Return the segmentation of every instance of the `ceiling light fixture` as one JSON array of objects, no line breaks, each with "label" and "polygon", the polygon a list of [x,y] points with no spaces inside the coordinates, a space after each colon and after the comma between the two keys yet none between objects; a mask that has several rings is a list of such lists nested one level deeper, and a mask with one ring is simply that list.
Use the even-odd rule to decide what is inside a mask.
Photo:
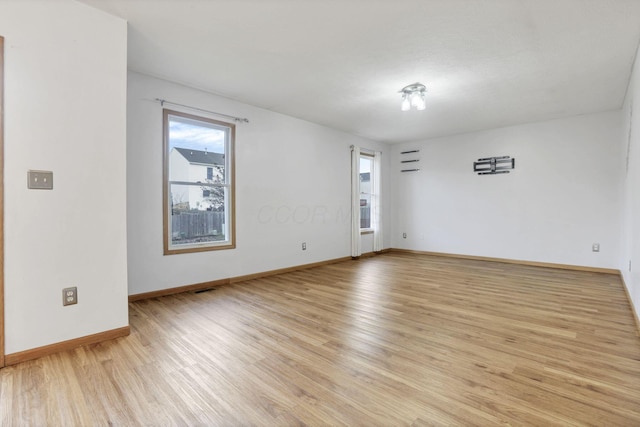
[{"label": "ceiling light fixture", "polygon": [[425,97],[426,89],[425,85],[418,82],[407,86],[406,86],[398,93],[402,93],[402,98],[401,111],[407,111],[414,107],[418,110],[424,110],[426,107],[426,101]]}]

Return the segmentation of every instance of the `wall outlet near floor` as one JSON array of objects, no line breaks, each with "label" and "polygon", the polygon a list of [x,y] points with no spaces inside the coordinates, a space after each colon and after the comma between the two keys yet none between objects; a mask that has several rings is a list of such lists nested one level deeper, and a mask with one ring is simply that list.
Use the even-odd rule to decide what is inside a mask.
[{"label": "wall outlet near floor", "polygon": [[631,260],[629,260],[628,267],[628,271],[631,272]]},{"label": "wall outlet near floor", "polygon": [[407,233],[406,232],[402,234],[402,236],[405,240],[407,237]]},{"label": "wall outlet near floor", "polygon": [[306,242],[303,242],[302,245],[302,249],[303,251],[307,249],[307,247]]},{"label": "wall outlet near floor", "polygon": [[599,252],[600,250],[600,244],[598,243],[594,243],[592,246],[592,251],[595,252]]},{"label": "wall outlet near floor", "polygon": [[77,296],[77,287],[71,287],[67,288],[63,288],[63,306],[77,304],[78,301]]}]

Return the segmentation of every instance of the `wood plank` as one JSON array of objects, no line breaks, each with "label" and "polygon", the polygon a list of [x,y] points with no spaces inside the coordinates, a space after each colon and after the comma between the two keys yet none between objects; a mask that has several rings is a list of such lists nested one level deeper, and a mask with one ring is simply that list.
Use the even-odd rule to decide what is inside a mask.
[{"label": "wood plank", "polygon": [[6,365],[14,365],[46,356],[57,353],[70,350],[81,346],[99,343],[105,341],[123,337],[130,334],[130,326],[119,328],[95,334],[40,347],[6,355]]},{"label": "wood plank", "polygon": [[640,339],[635,333],[635,322],[618,275],[398,252],[232,283],[204,293],[188,292],[130,303],[130,337],[77,348],[0,370],[0,423],[39,425],[412,425],[533,425],[556,426],[605,425],[640,425]]},{"label": "wood plank", "polygon": [[129,295],[128,300],[132,302],[148,299],[155,298],[177,294],[187,292],[204,290],[218,286],[225,285],[230,283],[229,279],[224,279],[220,280],[210,281],[187,285],[143,293]]},{"label": "wood plank", "polygon": [[418,254],[456,258],[463,259],[489,261],[493,262],[510,263],[522,265],[544,267],[581,271],[598,272],[612,274],[619,274],[618,270],[614,269],[586,266],[573,265],[554,263],[542,262],[522,260],[502,258],[479,256],[459,254],[412,250],[394,248],[390,251]]},{"label": "wood plank", "polygon": [[635,321],[636,325],[636,333],[640,338],[640,319],[638,316],[638,311],[637,311],[630,294],[629,293],[628,288],[624,280],[624,276],[620,273],[620,277],[626,297],[629,305],[634,316]]}]

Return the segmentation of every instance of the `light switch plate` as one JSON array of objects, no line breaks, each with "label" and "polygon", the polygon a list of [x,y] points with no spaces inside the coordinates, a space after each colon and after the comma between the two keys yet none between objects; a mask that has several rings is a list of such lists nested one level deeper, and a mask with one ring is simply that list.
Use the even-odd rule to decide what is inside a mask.
[{"label": "light switch plate", "polygon": [[29,170],[28,173],[28,189],[44,189],[53,190],[53,171]]}]

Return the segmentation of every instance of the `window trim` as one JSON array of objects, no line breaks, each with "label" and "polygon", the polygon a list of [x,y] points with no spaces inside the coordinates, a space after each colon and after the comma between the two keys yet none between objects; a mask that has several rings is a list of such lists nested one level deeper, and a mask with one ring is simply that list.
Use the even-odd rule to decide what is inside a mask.
[{"label": "window trim", "polygon": [[[236,249],[236,229],[235,202],[236,198],[235,189],[235,141],[236,127],[234,123],[224,122],[204,116],[198,116],[174,110],[163,108],[163,121],[162,125],[163,141],[163,195],[162,199],[163,207],[163,255],[170,255],[210,251]],[[230,181],[229,190],[230,202],[228,208],[228,228],[229,234],[227,242],[222,244],[214,244],[210,242],[196,243],[183,248],[172,248],[170,243],[169,222],[171,216],[169,198],[169,116],[176,116],[192,120],[209,123],[229,128],[229,147],[225,155],[228,159],[228,170],[224,172]]]}]

